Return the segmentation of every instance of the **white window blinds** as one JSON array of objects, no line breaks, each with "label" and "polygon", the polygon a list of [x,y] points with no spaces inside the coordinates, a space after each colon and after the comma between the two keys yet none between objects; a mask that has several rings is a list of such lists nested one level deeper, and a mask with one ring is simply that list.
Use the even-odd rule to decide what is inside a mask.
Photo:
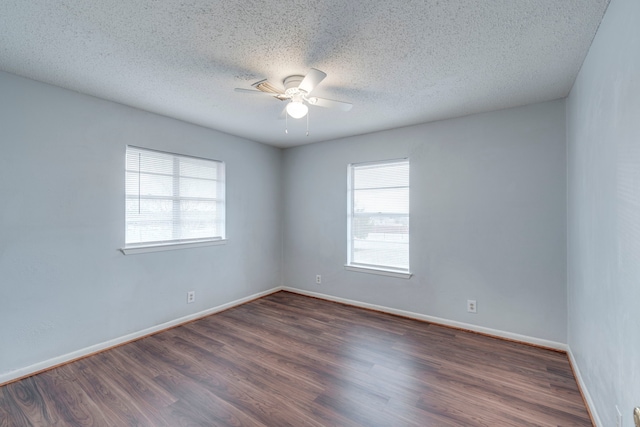
[{"label": "white window blinds", "polygon": [[404,160],[360,164],[349,165],[348,182],[349,195],[348,202],[348,265],[359,267],[409,272],[409,160]]},{"label": "white window blinds", "polygon": [[181,243],[225,239],[225,205],[224,162],[216,161],[144,149],[128,146],[126,152],[126,246],[130,247],[143,245]]}]

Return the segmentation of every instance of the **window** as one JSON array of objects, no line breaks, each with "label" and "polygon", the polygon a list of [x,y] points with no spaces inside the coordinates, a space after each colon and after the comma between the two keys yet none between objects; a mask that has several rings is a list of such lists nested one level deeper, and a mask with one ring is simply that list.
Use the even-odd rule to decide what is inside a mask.
[{"label": "window", "polygon": [[409,160],[398,160],[372,163],[350,164],[348,170],[348,260],[347,267],[356,267],[352,269],[370,269],[402,273],[398,277],[409,277]]},{"label": "window", "polygon": [[126,236],[124,253],[128,249],[134,248],[220,241],[225,238],[225,187],[224,180],[225,170],[223,162],[191,157],[128,146],[126,152]]}]

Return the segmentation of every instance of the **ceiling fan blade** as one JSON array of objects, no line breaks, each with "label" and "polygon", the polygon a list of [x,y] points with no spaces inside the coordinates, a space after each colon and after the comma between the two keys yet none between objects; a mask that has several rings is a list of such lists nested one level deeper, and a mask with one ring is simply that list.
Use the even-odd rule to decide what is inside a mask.
[{"label": "ceiling fan blade", "polygon": [[236,92],[254,94],[259,94],[264,95],[275,96],[278,94],[274,93],[270,93],[257,90],[246,89],[242,88],[235,88],[234,91]]},{"label": "ceiling fan blade", "polygon": [[307,74],[302,81],[298,87],[299,89],[305,91],[308,95],[327,75],[327,74],[319,70],[312,68]]},{"label": "ceiling fan blade", "polygon": [[266,78],[262,80],[252,84],[253,87],[263,92],[268,93],[283,95],[286,93],[280,89],[281,88],[276,87],[269,82],[268,82]]},{"label": "ceiling fan blade", "polygon": [[344,111],[350,111],[353,106],[353,104],[345,102],[315,97],[311,97],[307,99],[309,104],[326,108],[333,108],[338,109]]}]

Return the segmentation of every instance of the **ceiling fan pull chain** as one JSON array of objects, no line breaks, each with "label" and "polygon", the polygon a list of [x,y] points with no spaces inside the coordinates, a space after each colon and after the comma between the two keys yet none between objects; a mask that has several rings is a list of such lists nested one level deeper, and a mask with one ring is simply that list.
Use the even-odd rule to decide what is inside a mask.
[{"label": "ceiling fan pull chain", "polygon": [[285,109],[285,134],[288,134],[288,114]]},{"label": "ceiling fan pull chain", "polygon": [[308,138],[309,134],[309,118],[310,112],[308,112],[306,116],[307,120],[307,126],[306,135]]}]

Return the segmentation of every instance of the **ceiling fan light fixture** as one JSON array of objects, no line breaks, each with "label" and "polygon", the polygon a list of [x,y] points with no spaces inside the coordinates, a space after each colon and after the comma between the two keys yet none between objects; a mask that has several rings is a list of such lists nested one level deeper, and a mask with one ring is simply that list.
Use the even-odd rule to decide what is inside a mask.
[{"label": "ceiling fan light fixture", "polygon": [[307,113],[309,108],[302,102],[293,100],[286,106],[286,110],[288,115],[295,119],[303,118]]}]

